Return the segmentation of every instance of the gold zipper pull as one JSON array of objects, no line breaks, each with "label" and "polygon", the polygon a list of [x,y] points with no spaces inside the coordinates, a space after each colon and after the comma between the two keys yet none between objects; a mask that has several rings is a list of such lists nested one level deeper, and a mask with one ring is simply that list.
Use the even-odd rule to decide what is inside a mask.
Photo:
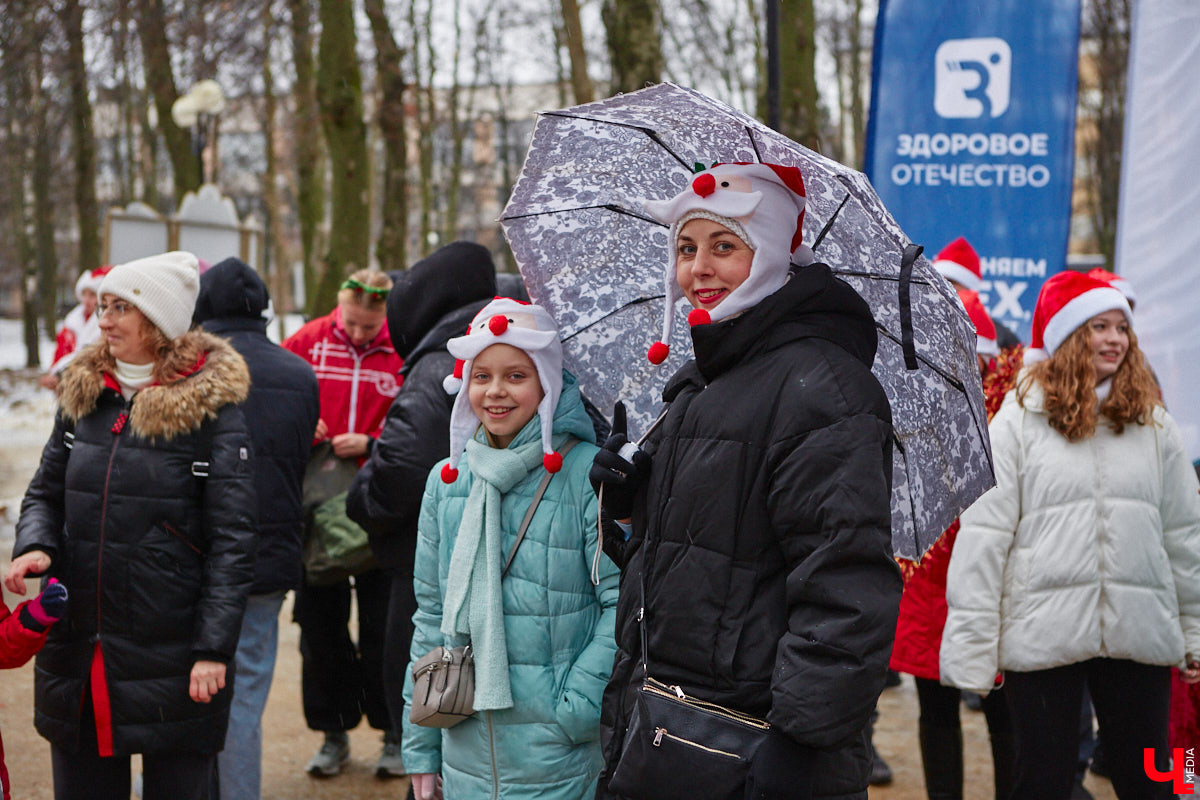
[{"label": "gold zipper pull", "polygon": [[661,743],[663,736],[666,732],[666,728],[659,727],[655,729],[655,736],[653,740],[653,745],[657,747],[661,745]]}]

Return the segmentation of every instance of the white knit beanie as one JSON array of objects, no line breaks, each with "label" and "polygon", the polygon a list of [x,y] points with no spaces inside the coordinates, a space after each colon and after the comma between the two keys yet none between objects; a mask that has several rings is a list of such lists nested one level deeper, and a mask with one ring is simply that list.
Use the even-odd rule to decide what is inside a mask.
[{"label": "white knit beanie", "polygon": [[446,348],[457,360],[454,375],[447,377],[443,384],[448,393],[458,393],[452,409],[450,428],[450,461],[443,468],[441,475],[443,482],[452,483],[458,478],[457,466],[468,440],[481,424],[472,408],[466,391],[461,391],[464,375],[469,375],[473,359],[492,344],[507,344],[526,352],[536,368],[544,395],[538,407],[543,454],[543,465],[548,472],[557,472],[562,466],[562,456],[554,451],[551,439],[553,420],[562,388],[563,355],[557,327],[549,313],[543,307],[499,296],[478,312],[471,322],[466,335],[450,339]]},{"label": "white knit beanie", "polygon": [[140,259],[113,267],[100,285],[99,295],[114,295],[134,305],[169,339],[174,340],[189,330],[199,289],[198,257],[187,251],[174,251]]}]

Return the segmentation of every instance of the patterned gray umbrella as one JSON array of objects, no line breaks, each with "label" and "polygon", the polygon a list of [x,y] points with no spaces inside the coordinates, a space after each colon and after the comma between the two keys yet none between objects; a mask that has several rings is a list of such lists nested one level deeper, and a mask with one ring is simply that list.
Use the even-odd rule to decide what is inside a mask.
[{"label": "patterned gray umbrella", "polygon": [[666,379],[691,355],[682,302],[678,308],[669,362],[655,368],[644,356],[662,326],[662,271],[669,258],[666,228],[642,212],[643,200],[671,198],[688,184],[696,162],[766,162],[800,167],[807,192],[804,242],[815,242],[822,227],[831,221],[815,250],[817,259],[828,264],[869,302],[879,331],[879,348],[873,368],[891,402],[896,437],[892,503],[893,549],[897,556],[917,560],[958,514],[994,483],[984,404],[976,362],[974,329],[952,289],[909,242],[862,174],[799,145],[739,111],[693,90],[668,83],[539,116],[526,161],[500,220],[533,300],[549,309],[561,327],[567,365],[580,380],[587,396],[605,412],[620,398],[628,405],[631,434],[646,430],[657,413]]}]

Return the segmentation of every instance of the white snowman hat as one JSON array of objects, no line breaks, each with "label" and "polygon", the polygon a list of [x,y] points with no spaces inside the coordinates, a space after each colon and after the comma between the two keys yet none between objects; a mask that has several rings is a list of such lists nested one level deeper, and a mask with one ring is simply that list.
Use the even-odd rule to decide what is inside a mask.
[{"label": "white snowman hat", "polygon": [[557,325],[545,308],[504,297],[497,297],[475,315],[465,335],[447,341],[447,350],[457,359],[454,372],[442,382],[447,393],[457,394],[452,410],[450,425],[450,461],[442,468],[441,477],[445,483],[453,483],[458,477],[457,466],[468,441],[481,424],[470,404],[467,392],[461,391],[464,374],[470,374],[471,362],[482,351],[495,344],[506,344],[524,351],[535,364],[544,395],[538,407],[545,469],[553,474],[561,469],[563,457],[552,448],[552,424],[562,387],[562,351]]},{"label": "white snowman hat", "polygon": [[711,311],[693,310],[687,318],[692,325],[716,322],[752,307],[782,287],[793,263],[802,266],[813,262],[812,250],[801,244],[806,198],[802,176],[798,167],[759,163],[717,164],[695,175],[686,189],[668,200],[643,202],[643,207],[650,216],[671,226],[669,239],[671,255],[664,271],[666,305],[661,340],[653,344],[648,353],[651,363],[660,364],[668,355],[675,305],[682,294],[676,278],[676,240],[683,225],[695,218],[709,219],[727,227],[754,251],[749,277]]}]

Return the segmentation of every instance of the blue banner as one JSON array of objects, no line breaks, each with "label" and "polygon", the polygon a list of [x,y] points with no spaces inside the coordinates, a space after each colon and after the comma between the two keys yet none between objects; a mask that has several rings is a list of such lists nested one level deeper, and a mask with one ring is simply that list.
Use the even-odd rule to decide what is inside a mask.
[{"label": "blue banner", "polygon": [[1080,9],[1080,0],[881,0],[875,35],[871,113],[867,133],[866,172],[888,209],[915,243],[923,244],[930,261],[944,245],[963,235],[980,255],[983,284],[980,297],[996,321],[1011,328],[1028,344],[1035,300],[1045,279],[1065,268],[1071,211]]}]

